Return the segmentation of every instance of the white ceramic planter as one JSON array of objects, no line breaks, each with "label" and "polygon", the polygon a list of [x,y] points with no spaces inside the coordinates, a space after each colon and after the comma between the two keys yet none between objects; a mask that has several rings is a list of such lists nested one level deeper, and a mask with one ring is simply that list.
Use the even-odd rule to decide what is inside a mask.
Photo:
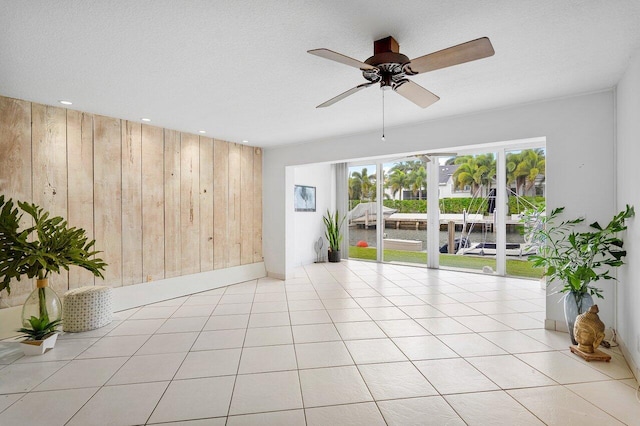
[{"label": "white ceramic planter", "polygon": [[21,346],[23,353],[27,356],[31,356],[40,355],[44,354],[47,349],[53,349],[55,345],[57,339],[58,333],[53,333],[46,338],[42,340],[36,341],[27,341],[21,342]]}]

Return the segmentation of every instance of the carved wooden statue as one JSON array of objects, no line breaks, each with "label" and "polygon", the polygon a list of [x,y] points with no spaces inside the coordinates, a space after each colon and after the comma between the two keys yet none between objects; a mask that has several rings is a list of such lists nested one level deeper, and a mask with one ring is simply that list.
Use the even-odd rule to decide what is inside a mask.
[{"label": "carved wooden statue", "polygon": [[576,319],[574,327],[574,334],[575,338],[578,343],[578,349],[583,352],[588,353],[594,353],[604,338],[605,325],[599,318],[598,314],[599,310],[597,305],[592,305],[588,312],[579,315]]}]

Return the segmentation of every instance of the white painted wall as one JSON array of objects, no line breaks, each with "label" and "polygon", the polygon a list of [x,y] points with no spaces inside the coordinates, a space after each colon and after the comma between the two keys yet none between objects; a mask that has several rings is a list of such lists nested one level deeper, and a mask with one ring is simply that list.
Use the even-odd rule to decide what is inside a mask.
[{"label": "white painted wall", "polygon": [[[294,167],[294,185],[316,186],[316,212],[295,212],[291,215],[294,222],[294,267],[316,262],[316,253],[314,249],[314,243],[320,236],[324,239],[322,255],[325,259],[328,244],[324,236],[324,226],[322,218],[326,211],[334,209],[333,169],[332,164],[321,164],[317,165]],[[293,192],[293,187],[289,190]]]},{"label": "white painted wall", "polygon": [[[547,200],[549,208],[565,206],[567,215],[572,217],[587,214],[587,220],[607,221],[614,214],[614,93],[609,91],[516,106],[509,108],[425,122],[418,124],[387,129],[385,142],[381,142],[378,131],[267,149],[264,152],[264,251],[267,270],[274,276],[285,276],[291,268],[287,262],[295,245],[287,244],[288,216],[285,195],[291,190],[286,185],[285,172],[286,166],[353,160],[364,157],[402,155],[438,149],[454,150],[459,147],[539,137],[547,137]],[[611,285],[605,285],[605,300],[599,304],[603,321],[608,325],[613,324],[614,298]],[[563,321],[563,309],[556,295],[550,295],[547,304],[547,319]]]},{"label": "white painted wall", "polygon": [[627,347],[627,353],[632,359],[635,366],[640,366],[640,193],[638,186],[640,179],[640,169],[637,164],[640,154],[640,51],[636,51],[627,70],[617,87],[617,194],[617,209],[622,210],[626,204],[634,205],[638,214],[636,218],[628,221],[628,229],[623,237],[627,251],[627,264],[618,270],[617,327],[620,336]]}]

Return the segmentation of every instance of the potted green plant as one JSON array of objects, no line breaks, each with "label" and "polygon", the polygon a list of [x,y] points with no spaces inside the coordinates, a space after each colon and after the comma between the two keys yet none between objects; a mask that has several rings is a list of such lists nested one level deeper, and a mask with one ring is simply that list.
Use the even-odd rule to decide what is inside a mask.
[{"label": "potted green plant", "polygon": [[34,355],[41,355],[48,349],[54,347],[57,339],[57,334],[56,329],[61,324],[61,320],[50,321],[46,318],[40,318],[33,316],[29,320],[29,327],[20,328],[18,331],[22,333],[25,338],[21,343],[24,354],[29,356]]},{"label": "potted green plant", "polygon": [[329,246],[328,251],[328,262],[340,262],[341,258],[340,251],[340,247],[343,237],[341,233],[341,228],[346,217],[344,215],[341,219],[338,210],[333,215],[327,208],[327,212],[323,219],[325,226],[325,235],[328,241]]},{"label": "potted green plant", "polygon": [[[597,221],[589,225],[589,231],[581,232],[576,231],[576,226],[584,222],[584,218],[558,221],[565,208],[556,208],[547,216],[538,215],[539,225],[528,228],[528,240],[538,246],[538,254],[528,257],[535,267],[544,268],[543,276],[547,277],[549,281],[558,281],[564,285],[558,292],[564,293],[564,308],[566,321],[573,344],[577,344],[574,337],[573,328],[577,315],[586,312],[593,304],[593,296],[603,298],[600,288],[596,287],[593,283],[600,280],[616,279],[611,273],[611,269],[623,265],[626,252],[623,247],[623,240],[615,234],[627,229],[625,220],[635,215],[633,206],[627,205],[625,209],[615,215],[606,227],[602,227]],[[531,217],[531,212],[523,220]]]},{"label": "potted green plant", "polygon": [[[95,240],[88,241],[85,230],[69,226],[62,217],[50,217],[49,213],[34,204],[18,201],[16,208],[11,198],[7,200],[0,194],[0,291],[5,290],[10,293],[11,279],[19,280],[24,276],[37,279],[37,287],[28,297],[23,307],[22,314],[23,334],[27,328],[39,335],[44,330],[48,334],[60,324],[61,314],[61,304],[57,295],[48,287],[48,278],[51,273],[59,273],[62,269],[69,270],[69,266],[76,265],[92,272],[95,276],[103,278],[102,272],[107,264],[101,259],[94,256],[100,252],[93,250]],[[23,221],[24,212],[30,219]],[[32,224],[25,226],[21,230],[21,223]]]}]

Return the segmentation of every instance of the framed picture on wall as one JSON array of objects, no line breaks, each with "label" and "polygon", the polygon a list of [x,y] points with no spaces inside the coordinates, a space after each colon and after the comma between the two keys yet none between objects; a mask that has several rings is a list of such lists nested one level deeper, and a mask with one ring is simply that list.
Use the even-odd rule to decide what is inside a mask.
[{"label": "framed picture on wall", "polygon": [[316,188],[311,186],[295,185],[294,190],[294,207],[296,212],[316,212]]}]

